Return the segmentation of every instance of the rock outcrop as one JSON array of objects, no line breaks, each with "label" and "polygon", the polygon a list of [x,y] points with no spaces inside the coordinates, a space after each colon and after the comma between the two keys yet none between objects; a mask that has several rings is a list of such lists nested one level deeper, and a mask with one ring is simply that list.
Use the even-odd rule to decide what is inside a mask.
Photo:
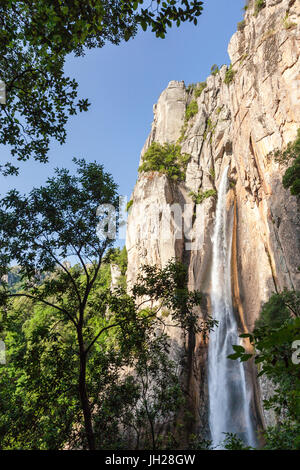
[{"label": "rock outcrop", "polygon": [[[276,148],[283,148],[295,138],[300,124],[300,2],[293,0],[266,0],[266,6],[254,15],[254,1],[250,1],[244,20],[230,42],[228,49],[232,65],[231,82],[227,66],[223,66],[218,73],[207,78],[206,86],[198,98],[181,82],[171,81],[154,107],[154,119],[151,131],[142,151],[141,158],[153,141],[175,143],[180,138],[184,124],[186,108],[192,99],[197,101],[198,113],[188,121],[181,143],[183,152],[191,155],[184,182],[177,183],[156,172],[140,174],[132,196],[133,202],[128,219],[127,241],[128,261],[128,283],[133,282],[142,263],[164,265],[171,257],[178,257],[189,265],[189,287],[207,293],[207,304],[200,315],[210,308],[209,300],[212,248],[211,240],[215,211],[215,197],[209,197],[197,206],[197,217],[193,217],[193,210],[187,210],[185,223],[178,227],[175,222],[176,210],[184,209],[185,204],[194,205],[189,193],[218,188],[221,172],[229,164],[230,186],[227,204],[234,204],[235,214],[232,256],[232,285],[234,304],[241,331],[251,330],[263,304],[273,291],[300,287],[300,219],[299,202],[281,183],[285,167],[276,162],[270,154]],[[182,332],[173,331],[172,336],[181,347],[181,364],[194,422],[195,431],[205,431],[207,427],[207,344],[199,337],[185,337]],[[248,372],[255,389],[254,397],[258,424],[262,426],[272,418],[261,409],[261,395],[267,392],[267,385],[257,386],[254,371],[250,368]]]}]

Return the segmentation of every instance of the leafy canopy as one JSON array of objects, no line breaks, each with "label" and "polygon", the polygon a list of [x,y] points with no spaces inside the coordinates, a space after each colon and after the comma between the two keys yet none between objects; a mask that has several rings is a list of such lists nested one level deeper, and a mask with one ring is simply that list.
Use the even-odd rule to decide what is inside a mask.
[{"label": "leafy canopy", "polygon": [[145,153],[143,157],[142,163],[139,168],[139,172],[143,172],[156,171],[160,173],[165,174],[172,179],[181,181],[185,179],[185,174],[188,163],[190,159],[190,154],[181,154],[181,146],[178,144],[174,144],[166,143],[162,145],[156,142],[153,142]]},{"label": "leafy canopy", "polygon": [[192,21],[197,25],[197,17],[202,13],[202,1],[171,0],[150,2],[117,0],[40,0],[2,0],[0,6],[0,79],[6,83],[7,103],[0,105],[0,144],[9,146],[13,160],[2,164],[0,170],[5,175],[18,173],[17,161],[25,161],[31,158],[41,162],[47,162],[50,140],[54,139],[62,145],[66,139],[66,126],[69,116],[88,109],[89,104],[87,99],[77,100],[77,82],[64,75],[64,65],[67,54],[83,55],[86,49],[104,46],[106,42],[118,44],[135,36],[140,25],[144,30],[150,27],[157,37],[164,38],[168,28],[174,23],[178,26],[185,21]]},{"label": "leafy canopy", "polygon": [[87,262],[92,263],[100,258],[112,241],[108,239],[103,240],[98,236],[96,228],[98,223],[105,218],[105,214],[97,215],[97,207],[102,204],[113,204],[117,209],[118,199],[116,191],[117,187],[110,174],[105,172],[102,165],[74,159],[77,166],[77,175],[71,175],[67,169],[55,169],[56,176],[48,179],[45,186],[33,189],[28,196],[22,196],[17,190],[11,190],[0,202],[0,254],[1,274],[7,274],[10,263],[14,262],[21,266],[22,273],[29,279],[35,280],[39,272],[53,272],[59,264],[63,270],[62,260],[74,256],[85,266]]},{"label": "leafy canopy", "polygon": [[[215,325],[210,319],[200,324],[193,310],[201,301],[201,294],[188,292],[186,268],[178,262],[171,261],[164,269],[145,267],[139,281],[134,287],[131,296],[121,290],[111,293],[108,282],[103,283],[107,264],[103,263],[89,298],[84,321],[84,341],[87,346],[97,334],[97,339],[88,350],[86,365],[86,380],[90,408],[93,414],[93,430],[96,449],[142,448],[157,449],[166,446],[163,428],[175,425],[178,409],[185,404],[176,364],[169,358],[170,340],[163,332],[168,323],[189,330],[207,332]],[[0,371],[0,404],[4,412],[0,414],[0,431],[2,446],[6,449],[61,449],[66,443],[72,448],[87,448],[81,404],[79,400],[77,372],[80,360],[77,343],[77,331],[67,317],[53,307],[35,303],[33,299],[15,298],[1,313],[2,334],[7,345],[8,355],[8,365]],[[52,301],[57,300],[67,311],[73,306],[71,281],[52,293]],[[108,259],[123,260],[119,253],[111,250]],[[169,316],[160,315],[166,307],[170,307]],[[85,272],[81,269],[80,280],[84,282]],[[54,277],[61,277],[59,270]]]}]

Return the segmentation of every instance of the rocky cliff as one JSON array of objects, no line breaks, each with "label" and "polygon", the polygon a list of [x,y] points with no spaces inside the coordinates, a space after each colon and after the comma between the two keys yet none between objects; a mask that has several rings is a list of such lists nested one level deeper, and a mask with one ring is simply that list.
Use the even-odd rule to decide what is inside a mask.
[{"label": "rocky cliff", "polygon": [[[207,304],[198,315],[204,315],[210,307],[211,262],[212,254],[211,236],[213,231],[216,201],[214,197],[207,197],[192,210],[185,210],[185,218],[180,227],[175,223],[176,211],[194,203],[190,195],[212,189],[217,191],[223,169],[229,164],[230,189],[227,204],[234,207],[234,227],[232,253],[232,290],[235,309],[241,331],[251,330],[262,306],[272,292],[286,288],[300,288],[300,222],[299,201],[284,189],[281,182],[285,167],[274,160],[271,153],[274,149],[282,149],[295,138],[300,124],[300,24],[300,2],[293,0],[266,0],[265,7],[255,13],[255,1],[250,1],[244,20],[230,42],[228,49],[232,67],[223,66],[220,71],[208,77],[205,88],[195,96],[195,90],[181,82],[171,81],[154,107],[154,119],[151,131],[142,151],[141,158],[152,142],[181,143],[182,151],[191,155],[184,182],[174,182],[165,175],[154,172],[140,173],[132,197],[133,203],[129,213],[126,245],[128,253],[128,282],[133,282],[142,263],[163,265],[175,255],[189,265],[189,287],[206,293]],[[207,344],[199,337],[186,337],[175,329],[171,334],[177,346],[174,350],[181,362],[185,384],[196,431],[207,430]],[[261,410],[261,396],[268,392],[266,384],[256,385],[255,372],[250,366],[248,373],[254,388],[254,405],[259,427],[270,417]],[[189,121],[185,120],[186,108],[192,100],[197,102],[198,111]]]}]

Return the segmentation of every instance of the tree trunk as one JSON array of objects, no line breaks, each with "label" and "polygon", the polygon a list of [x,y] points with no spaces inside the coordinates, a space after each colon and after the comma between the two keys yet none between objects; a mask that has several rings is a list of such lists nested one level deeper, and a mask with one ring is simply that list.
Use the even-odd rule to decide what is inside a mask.
[{"label": "tree trunk", "polygon": [[86,359],[87,359],[82,336],[82,334],[79,330],[78,335],[80,358],[79,386],[80,401],[84,417],[84,423],[86,436],[89,450],[95,450],[95,438],[92,423],[92,418],[90,405],[87,392],[86,379]]}]

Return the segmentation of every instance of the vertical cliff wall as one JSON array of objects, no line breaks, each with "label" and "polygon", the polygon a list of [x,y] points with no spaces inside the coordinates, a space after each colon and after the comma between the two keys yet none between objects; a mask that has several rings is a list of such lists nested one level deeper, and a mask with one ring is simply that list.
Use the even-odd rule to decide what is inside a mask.
[{"label": "vertical cliff wall", "polygon": [[[126,245],[128,253],[128,282],[134,281],[141,265],[145,263],[163,265],[175,255],[189,265],[189,284],[191,288],[200,290],[206,294],[207,304],[198,315],[204,315],[210,308],[210,288],[212,251],[211,240],[214,223],[216,201],[214,197],[207,198],[197,208],[197,217],[191,217],[190,232],[182,227],[180,237],[174,224],[164,222],[175,216],[174,204],[183,209],[185,204],[194,204],[189,193],[218,188],[223,169],[229,164],[230,190],[228,194],[228,205],[234,206],[234,226],[232,256],[232,286],[234,305],[241,332],[252,328],[262,305],[274,291],[289,288],[300,288],[300,224],[299,201],[284,189],[281,182],[285,168],[270,157],[270,152],[277,148],[283,148],[296,137],[297,130],[300,126],[300,2],[293,0],[266,0],[266,6],[254,15],[254,0],[251,0],[245,15],[245,20],[231,39],[228,49],[232,64],[233,80],[225,84],[227,66],[223,66],[218,73],[207,78],[206,86],[199,97],[182,82],[171,81],[154,107],[154,119],[151,131],[142,151],[141,158],[152,142],[175,143],[181,137],[182,152],[191,155],[184,182],[177,183],[156,172],[140,173],[132,197],[133,203],[129,213]],[[170,331],[176,345],[174,356],[181,358],[184,380],[196,431],[207,429],[207,346],[200,337],[185,337],[182,332]],[[254,371],[250,367],[247,374],[255,389],[254,404],[259,426],[263,426],[263,418],[260,414],[260,392],[267,393],[265,384],[261,384],[261,391],[256,387]],[[193,100],[197,100],[198,112],[188,123],[183,134],[186,107]]]}]

